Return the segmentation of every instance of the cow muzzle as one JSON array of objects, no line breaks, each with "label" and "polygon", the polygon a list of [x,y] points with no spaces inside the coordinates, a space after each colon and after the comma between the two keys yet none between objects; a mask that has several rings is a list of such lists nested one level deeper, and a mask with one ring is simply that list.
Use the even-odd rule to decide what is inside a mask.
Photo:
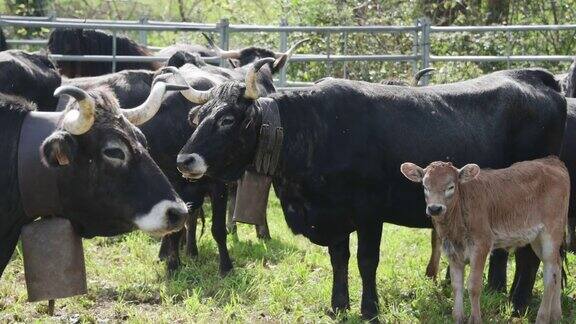
[{"label": "cow muzzle", "polygon": [[177,157],[177,169],[181,172],[183,177],[192,180],[196,180],[202,177],[206,172],[208,167],[203,157],[196,153],[190,154],[179,154]]},{"label": "cow muzzle", "polygon": [[446,210],[446,206],[439,204],[431,204],[427,206],[426,211],[427,215],[432,216],[430,217],[438,216],[442,215]]},{"label": "cow muzzle", "polygon": [[149,213],[137,217],[134,222],[139,229],[155,236],[162,236],[180,230],[184,225],[186,218],[188,215],[188,209],[185,203],[180,200],[177,201],[163,200],[152,207]]}]

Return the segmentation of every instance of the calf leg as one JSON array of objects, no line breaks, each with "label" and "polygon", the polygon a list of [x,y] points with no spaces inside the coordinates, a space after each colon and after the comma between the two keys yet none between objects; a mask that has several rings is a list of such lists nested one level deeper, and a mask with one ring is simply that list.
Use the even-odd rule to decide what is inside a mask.
[{"label": "calf leg", "polygon": [[186,222],[186,254],[192,258],[198,256],[198,250],[196,236],[196,232],[198,215],[203,212],[202,206],[196,210],[190,212]]},{"label": "calf leg", "polygon": [[184,229],[179,231],[165,236],[162,239],[159,255],[160,260],[166,261],[168,273],[169,275],[179,268],[181,264],[179,252],[181,240],[184,234]]},{"label": "calf leg", "polygon": [[431,243],[432,251],[430,259],[426,269],[426,276],[433,279],[436,279],[438,272],[441,253],[440,246],[441,248],[440,239],[435,229],[431,229]]},{"label": "calf leg", "polygon": [[216,183],[211,186],[210,191],[210,197],[212,204],[212,223],[211,232],[217,244],[219,253],[219,271],[222,276],[226,275],[232,268],[232,262],[230,258],[226,243],[226,227],[227,189],[225,184],[221,183]]},{"label": "calf leg", "polygon": [[471,304],[471,315],[468,323],[475,324],[482,324],[480,302],[480,298],[482,287],[483,274],[487,256],[490,250],[490,246],[476,246],[470,261],[470,272],[468,280],[468,284],[469,296]]},{"label": "calf leg", "polygon": [[348,272],[348,268],[350,255],[349,246],[349,235],[346,239],[339,243],[329,246],[328,248],[333,271],[333,279],[332,292],[331,305],[334,312],[335,313],[349,309]]},{"label": "calf leg", "polygon": [[507,284],[506,275],[507,270],[508,252],[502,249],[496,249],[492,251],[490,258],[488,280],[488,288],[494,291],[499,292],[505,292]]},{"label": "calf leg", "polygon": [[551,319],[551,314],[552,304],[556,296],[556,292],[559,288],[561,279],[561,273],[557,263],[553,260],[549,259],[544,261],[544,292],[540,306],[538,312],[536,323],[550,323]]},{"label": "calf leg", "polygon": [[519,315],[525,313],[529,301],[532,295],[532,292],[540,262],[540,260],[529,245],[521,248],[516,249],[515,255],[516,269],[514,280],[512,285],[510,298],[514,307],[514,314]]},{"label": "calf leg", "polygon": [[357,253],[358,265],[362,281],[362,293],[361,310],[362,318],[366,320],[375,319],[378,314],[378,299],[376,287],[376,272],[379,261],[379,250],[382,232],[382,223],[375,223],[366,225],[358,228],[358,246]]},{"label": "calf leg", "polygon": [[463,287],[464,265],[463,263],[449,260],[449,266],[451,283],[453,291],[454,305],[452,314],[454,320],[456,324],[460,324],[464,323],[464,316],[463,293]]}]

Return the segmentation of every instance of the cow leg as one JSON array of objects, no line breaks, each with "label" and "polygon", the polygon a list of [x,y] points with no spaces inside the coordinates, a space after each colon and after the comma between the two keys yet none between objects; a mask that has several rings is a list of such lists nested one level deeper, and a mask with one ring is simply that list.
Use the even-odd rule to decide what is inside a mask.
[{"label": "cow leg", "polygon": [[426,269],[426,276],[433,279],[436,279],[439,267],[440,258],[441,254],[440,247],[441,246],[439,237],[434,227],[431,231],[431,243],[432,251],[430,259]]},{"label": "cow leg", "polygon": [[162,239],[159,255],[160,260],[166,261],[168,274],[170,275],[179,268],[181,264],[179,252],[180,244],[182,238],[184,234],[184,229],[179,231],[165,236]]},{"label": "cow leg", "polygon": [[454,305],[452,314],[454,320],[456,324],[460,324],[464,323],[464,314],[463,295],[463,291],[464,263],[454,261],[449,259],[450,278],[453,291]]},{"label": "cow leg", "polygon": [[482,324],[480,302],[480,297],[482,290],[482,285],[484,268],[488,254],[490,251],[490,246],[481,246],[479,245],[475,247],[474,253],[470,261],[470,272],[468,280],[468,284],[469,296],[471,304],[471,315],[468,324]]},{"label": "cow leg", "polygon": [[264,219],[264,224],[262,225],[256,225],[255,228],[256,226],[257,237],[260,239],[266,240],[270,240],[271,238],[268,225],[267,218],[266,216]]},{"label": "cow leg", "polygon": [[210,197],[212,204],[212,223],[211,232],[217,244],[219,253],[219,271],[221,276],[226,275],[233,267],[226,244],[226,222],[227,196],[227,188],[225,184],[221,183],[216,183],[211,186],[210,191]]},{"label": "cow leg", "polygon": [[228,212],[226,220],[226,227],[229,234],[237,235],[237,226],[236,222],[233,221],[233,217],[235,209],[236,198],[237,186],[236,186],[231,187],[229,191]]},{"label": "cow leg", "polygon": [[488,288],[493,291],[500,292],[505,292],[507,284],[506,275],[507,270],[508,252],[502,249],[496,249],[492,251],[490,258],[488,280]]},{"label": "cow leg", "polygon": [[532,295],[532,292],[540,262],[540,260],[529,245],[521,248],[516,249],[515,255],[516,269],[514,280],[511,289],[511,294],[510,298],[514,307],[514,314],[517,315],[524,314],[528,305],[528,303]]},{"label": "cow leg", "polygon": [[196,237],[197,221],[201,212],[203,214],[203,208],[201,207],[189,213],[186,223],[186,254],[191,258],[198,257],[198,250]]},{"label": "cow leg", "polygon": [[19,239],[21,228],[21,224],[17,227],[13,227],[14,229],[13,231],[9,231],[2,239],[0,242],[0,278],[11,259]]},{"label": "cow leg", "polygon": [[362,281],[362,293],[361,310],[362,318],[366,320],[371,320],[376,319],[378,312],[378,299],[376,287],[376,272],[379,261],[379,250],[382,232],[382,223],[372,223],[359,227],[357,231],[358,237],[358,246],[357,253],[358,265]]},{"label": "cow leg", "polygon": [[[567,234],[568,250],[574,253],[576,253],[576,213],[571,213],[569,214],[568,223],[568,232]],[[576,201],[574,203],[570,203],[572,207],[572,204],[576,205]]]},{"label": "cow leg", "polygon": [[348,279],[348,267],[350,255],[349,246],[349,235],[342,242],[329,246],[328,248],[333,271],[333,279],[331,303],[332,308],[335,313],[346,310],[350,308],[349,300]]}]

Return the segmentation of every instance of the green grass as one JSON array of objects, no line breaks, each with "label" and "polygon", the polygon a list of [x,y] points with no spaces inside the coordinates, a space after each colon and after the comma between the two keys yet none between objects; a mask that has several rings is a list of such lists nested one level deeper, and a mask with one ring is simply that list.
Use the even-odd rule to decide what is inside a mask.
[{"label": "green grass", "polygon": [[[226,278],[219,278],[216,246],[209,234],[199,240],[200,256],[196,259],[184,259],[184,267],[171,278],[166,278],[164,265],[156,259],[160,241],[139,232],[115,238],[100,238],[84,241],[89,291],[87,295],[57,301],[55,316],[51,318],[46,313],[46,303],[27,303],[21,256],[17,251],[0,282],[0,322],[56,322],[69,321],[94,322],[103,321],[154,322],[330,322],[339,321],[360,322],[359,304],[361,284],[355,258],[356,236],[351,239],[350,285],[351,311],[333,320],[329,315],[331,280],[331,268],[326,248],[315,246],[302,237],[292,235],[285,223],[277,199],[273,197],[269,209],[269,220],[273,239],[268,242],[257,241],[253,228],[247,225],[239,225],[239,239],[229,238],[229,247],[235,268]],[[412,322],[443,323],[451,321],[451,290],[447,285],[426,279],[424,273],[430,251],[429,231],[411,229],[385,224],[377,280],[381,312],[380,319],[386,322],[403,323]],[[485,322],[510,322],[511,307],[505,295],[484,292],[481,301]],[[564,323],[576,323],[576,258],[571,254],[569,282],[563,293]],[[540,272],[529,312],[525,317],[512,320],[517,323],[533,322],[542,291]],[[441,269],[444,276],[447,263],[443,259]],[[509,267],[509,283],[513,272],[513,261]]]}]

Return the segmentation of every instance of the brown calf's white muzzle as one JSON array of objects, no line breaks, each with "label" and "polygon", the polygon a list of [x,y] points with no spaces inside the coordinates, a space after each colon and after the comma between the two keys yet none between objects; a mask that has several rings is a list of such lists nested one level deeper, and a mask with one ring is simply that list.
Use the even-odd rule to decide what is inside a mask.
[{"label": "brown calf's white muzzle", "polygon": [[134,221],[137,227],[141,230],[156,236],[162,236],[180,230],[184,224],[188,213],[188,209],[186,205],[182,200],[178,199],[177,201],[167,200],[162,201],[153,206],[147,214],[138,215]]}]

